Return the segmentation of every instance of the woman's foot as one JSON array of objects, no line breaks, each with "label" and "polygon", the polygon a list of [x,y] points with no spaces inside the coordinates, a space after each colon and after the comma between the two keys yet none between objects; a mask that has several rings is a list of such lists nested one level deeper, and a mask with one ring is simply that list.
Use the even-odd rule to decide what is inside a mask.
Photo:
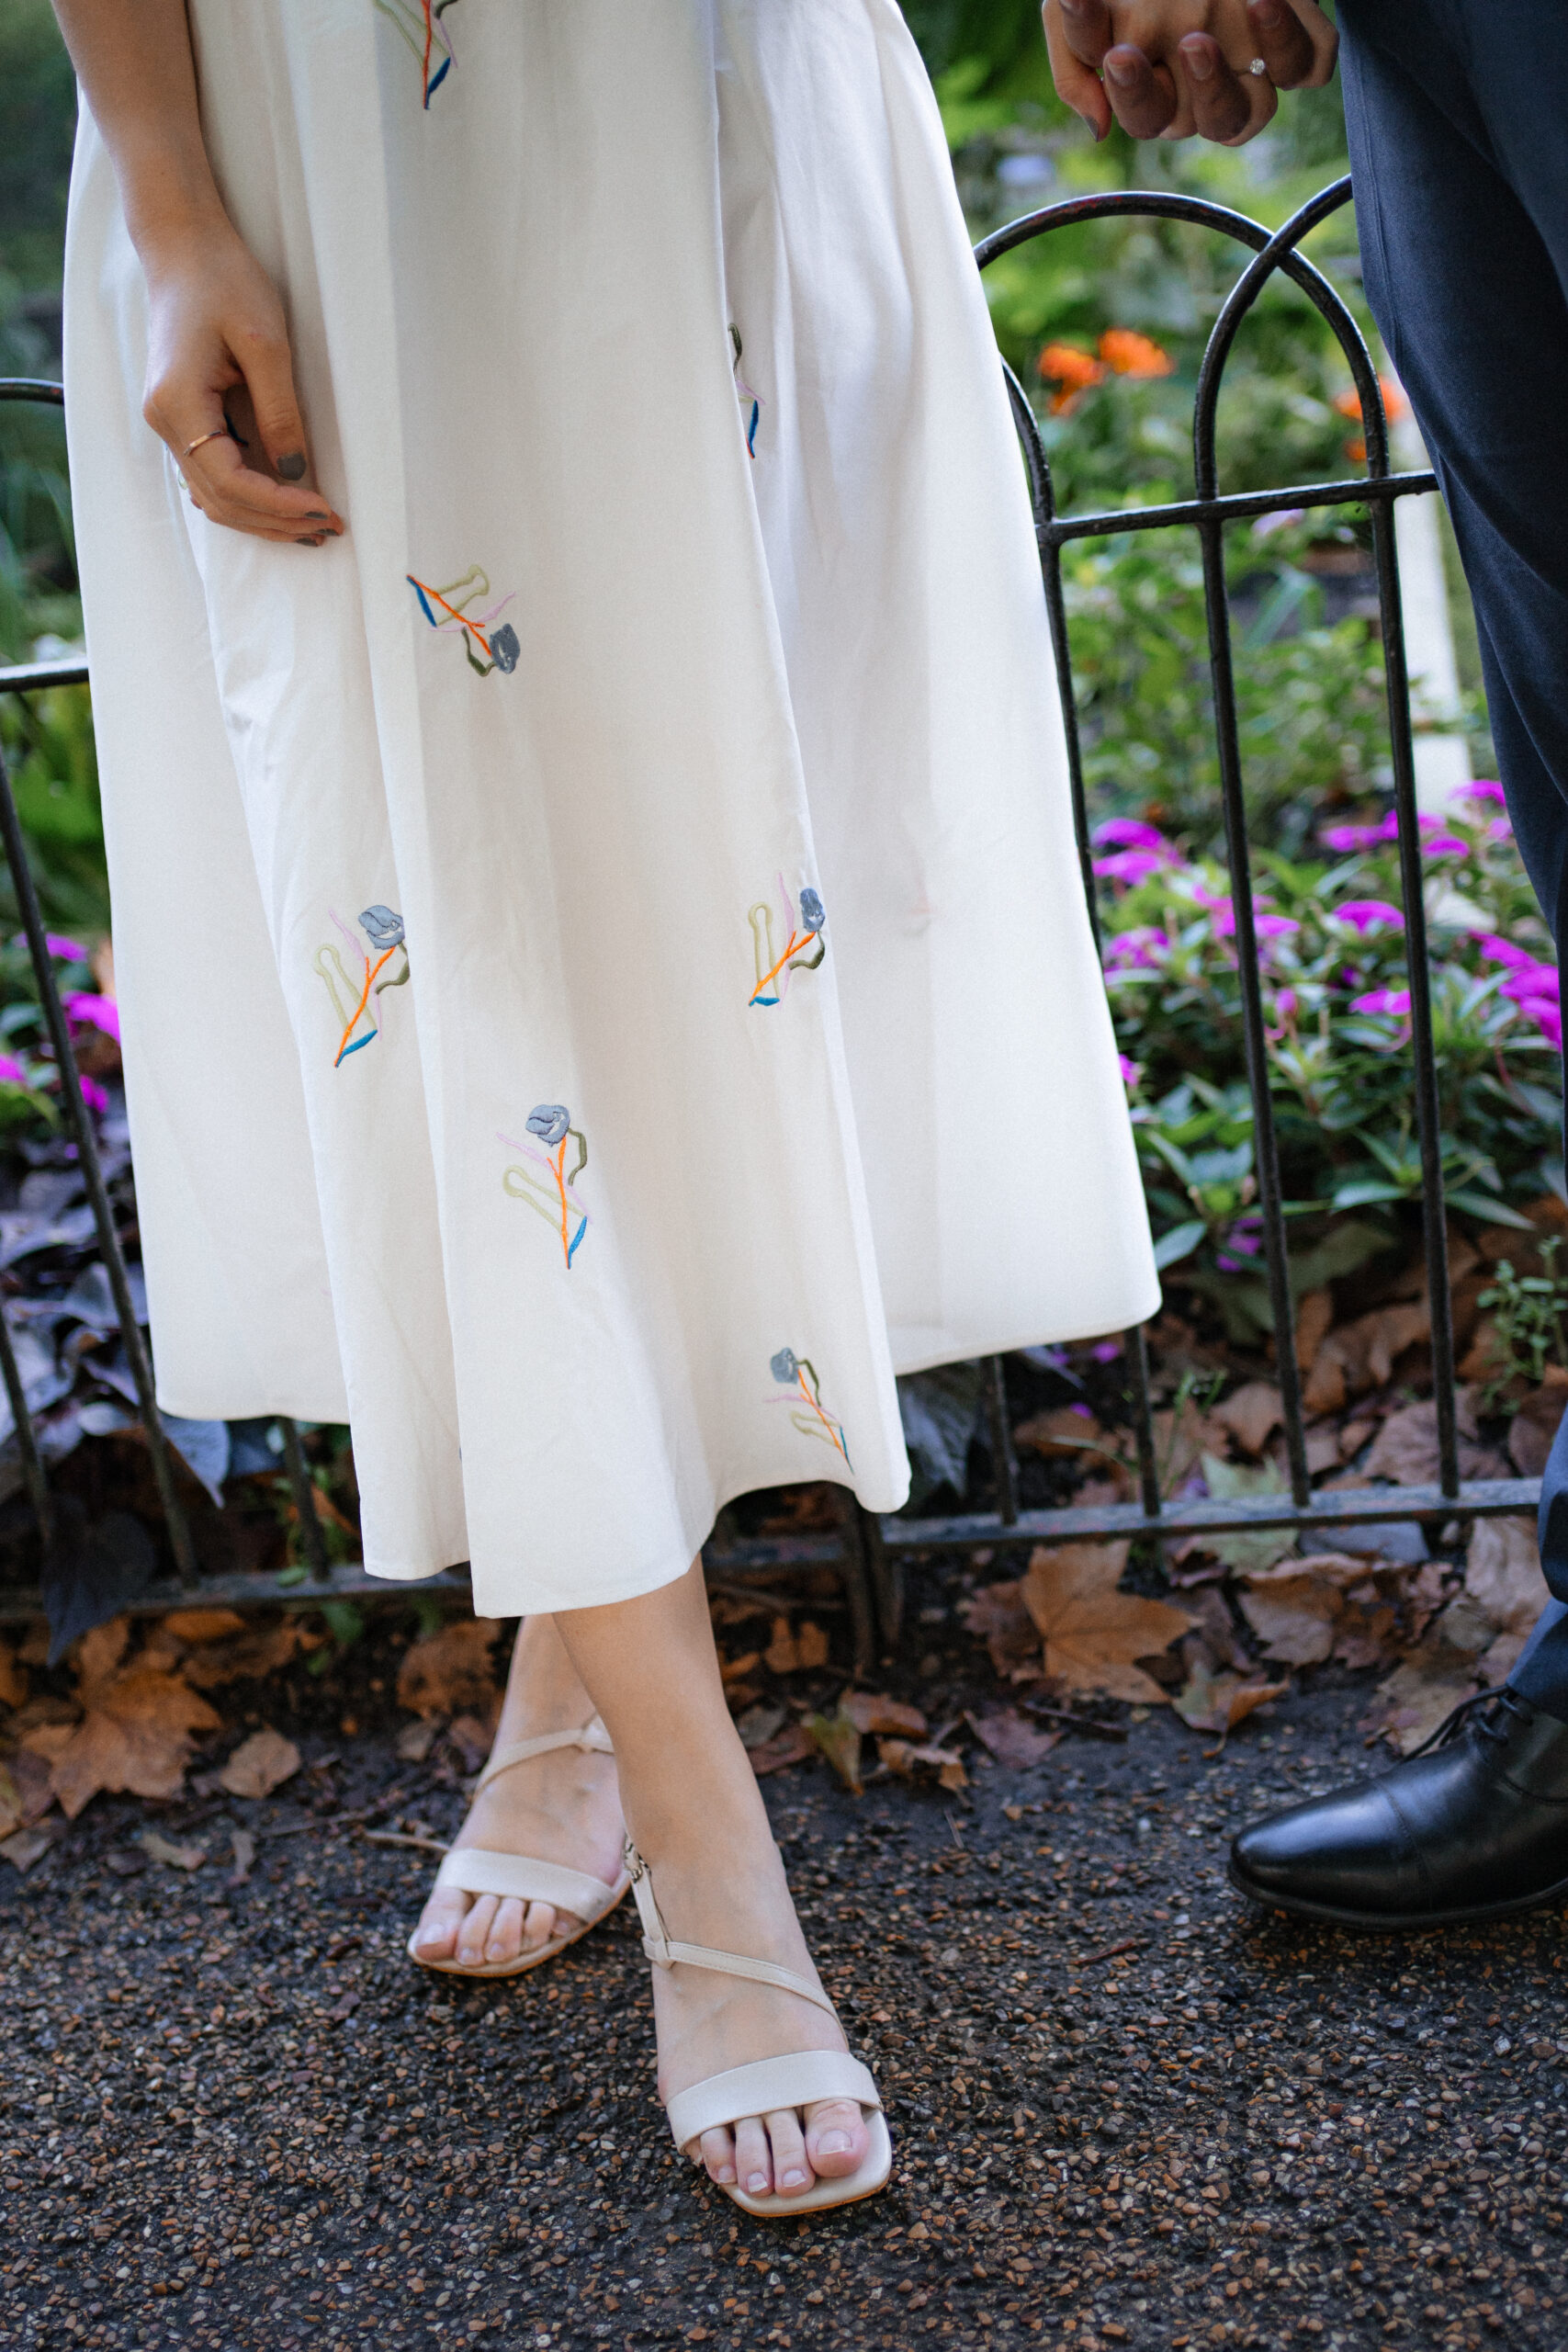
[{"label": "woman's foot", "polygon": [[[605,1754],[569,1747],[536,1757],[503,1772],[478,1793],[453,1849],[479,1848],[573,1868],[612,1885],[620,1874],[625,1833],[614,1758]],[[581,1920],[547,1903],[472,1894],[449,1886],[431,1893],[412,1945],[420,1961],[473,1966],[510,1962],[580,1929]],[[525,1620],[519,1628],[494,1747],[496,1752],[514,1741],[585,1725],[595,1713],[548,1615]]]},{"label": "woman's foot", "polygon": [[[666,1838],[651,1873],[669,1937],[764,1961],[820,1984],[803,1936],[766,1819],[736,1821],[724,1835],[708,1811],[687,1837]],[[787,1991],[680,1963],[652,1969],[660,2098],[664,2100],[713,2075],[761,2060],[810,2051],[846,2052],[847,2043],[835,2018]],[[684,2151],[721,2187],[738,2186],[750,2196],[803,2197],[818,2179],[837,2179],[855,2172],[866,2155],[870,2139],[861,2107],[852,2100],[824,2100],[807,2107],[738,2120],[732,2128],[709,2130]]]},{"label": "woman's foot", "polygon": [[[756,1779],[727,1710],[699,1560],[675,1582],[625,1602],[560,1613],[558,1629],[614,1739],[628,1820],[671,1939],[779,1965],[817,1983]],[[786,1990],[679,1962],[653,1968],[660,2093],[667,2099],[711,2077],[753,2062],[808,2052],[843,2052],[846,2042],[834,2017]],[[858,2104],[835,2098],[705,2132],[688,2150],[719,2185],[787,2199],[854,2172],[868,2154],[870,2134]]]}]

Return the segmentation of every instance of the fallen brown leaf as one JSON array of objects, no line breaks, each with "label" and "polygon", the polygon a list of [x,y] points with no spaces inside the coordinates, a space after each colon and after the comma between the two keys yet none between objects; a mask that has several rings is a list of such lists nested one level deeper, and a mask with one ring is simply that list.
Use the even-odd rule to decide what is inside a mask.
[{"label": "fallen brown leaf", "polygon": [[964,1621],[969,1633],[986,1640],[994,1670],[1004,1679],[1037,1679],[1040,1670],[1039,1633],[1025,1603],[1022,1583],[1010,1581],[982,1588],[962,1605]]},{"label": "fallen brown leaf", "polygon": [[[197,1732],[219,1729],[220,1718],[210,1705],[175,1676],[133,1663],[118,1674],[105,1667],[105,1661],[123,1655],[124,1643],[98,1642],[89,1634],[78,1646],[83,1673],[81,1690],[85,1711],[80,1724],[44,1724],[24,1735],[23,1747],[50,1760],[51,1792],[73,1820],[100,1790],[164,1798],[178,1794]],[[113,1627],[101,1627],[96,1634],[113,1634]]]},{"label": "fallen brown leaf", "polygon": [[1215,1659],[1244,1672],[1251,1666],[1248,1655],[1239,1640],[1224,1593],[1211,1585],[1193,1589],[1185,1597],[1182,1604]]},{"label": "fallen brown leaf", "polygon": [[0,1761],[0,1838],[8,1837],[22,1826],[21,1793],[15,1778],[4,1763]]},{"label": "fallen brown leaf", "polygon": [[53,1841],[46,1833],[33,1829],[19,1829],[0,1841],[0,1855],[20,1872],[24,1873],[49,1852]]},{"label": "fallen brown leaf", "polygon": [[1110,1468],[1121,1477],[1126,1475],[1114,1434],[1108,1435],[1088,1406],[1068,1405],[1047,1408],[1018,1425],[1011,1433],[1016,1450],[1035,1452],[1047,1458],[1077,1458]]},{"label": "fallen brown leaf", "polygon": [[1334,1647],[1336,1626],[1344,1608],[1343,1598],[1334,1583],[1297,1560],[1250,1577],[1247,1589],[1239,1596],[1241,1608],[1269,1657],[1292,1665],[1317,1663],[1328,1658]]},{"label": "fallen brown leaf", "polygon": [[423,1762],[427,1758],[443,1727],[439,1716],[404,1725],[397,1736],[394,1745],[396,1753],[401,1761]]},{"label": "fallen brown leaf", "polygon": [[818,1713],[806,1717],[804,1729],[852,1793],[862,1794],[862,1734],[851,1716],[841,1711],[830,1716]]},{"label": "fallen brown leaf", "polygon": [[1046,1673],[1075,1690],[1101,1692],[1135,1702],[1161,1703],[1167,1694],[1134,1661],[1163,1651],[1190,1627],[1190,1616],[1167,1602],[1122,1593],[1117,1589],[1129,1547],[1122,1543],[1036,1548],[1022,1585],[1025,1606],[1044,1640],[1043,1661]]},{"label": "fallen brown leaf", "polygon": [[799,1724],[791,1723],[777,1732],[769,1739],[750,1751],[751,1768],[758,1778],[805,1760],[816,1752],[813,1742]]},{"label": "fallen brown leaf", "polygon": [[1332,1327],[1335,1310],[1332,1291],[1325,1287],[1307,1293],[1302,1299],[1298,1309],[1295,1329],[1296,1360],[1301,1373],[1309,1373],[1319,1348]]},{"label": "fallen brown leaf", "polygon": [[916,1744],[892,1736],[878,1740],[879,1761],[888,1770],[904,1779],[921,1779],[934,1774],[937,1785],[946,1792],[956,1793],[968,1786],[967,1775],[958,1751],[931,1744]]},{"label": "fallen brown leaf", "polygon": [[1474,1527],[1466,1561],[1464,1595],[1483,1611],[1495,1634],[1480,1659],[1480,1678],[1489,1685],[1506,1681],[1550,1595],[1540,1565],[1534,1521],[1524,1517],[1477,1521]]},{"label": "fallen brown leaf", "polygon": [[199,1842],[181,1843],[169,1840],[150,1827],[141,1831],[139,1842],[150,1859],[186,1872],[191,1872],[202,1866],[208,1857],[207,1848]]},{"label": "fallen brown leaf", "polygon": [[194,1609],[169,1612],[162,1621],[163,1629],[175,1640],[184,1644],[198,1645],[230,1638],[246,1631],[246,1620],[236,1611],[226,1609]]},{"label": "fallen brown leaf", "polygon": [[456,1717],[446,1727],[446,1736],[458,1751],[466,1773],[472,1775],[479,1770],[487,1759],[493,1742],[493,1723],[466,1712]]},{"label": "fallen brown leaf", "polygon": [[1542,1384],[1521,1400],[1508,1429],[1507,1446],[1508,1455],[1520,1476],[1536,1477],[1543,1473],[1568,1401],[1568,1370],[1549,1364]]},{"label": "fallen brown leaf", "polygon": [[1273,1383],[1256,1381],[1246,1383],[1212,1409],[1212,1418],[1229,1431],[1245,1453],[1255,1458],[1261,1455],[1272,1431],[1283,1422],[1283,1408],[1280,1392]]},{"label": "fallen brown leaf", "polygon": [[[1386,1418],[1362,1469],[1367,1479],[1387,1478],[1403,1485],[1434,1485],[1439,1476],[1436,1404],[1428,1400],[1398,1409]],[[1498,1450],[1482,1445],[1475,1438],[1474,1398],[1467,1392],[1461,1392],[1458,1444],[1459,1464],[1462,1477],[1475,1479],[1506,1476],[1509,1464]]]},{"label": "fallen brown leaf", "polygon": [[[308,1628],[299,1615],[287,1615],[259,1622],[238,1621],[238,1630],[184,1645],[177,1664],[186,1680],[201,1690],[219,1688],[238,1680],[264,1680],[282,1671],[299,1653],[319,1647],[322,1636]],[[201,1615],[228,1616],[233,1612],[200,1612]]]},{"label": "fallen brown leaf", "polygon": [[1255,1709],[1289,1690],[1289,1679],[1271,1682],[1226,1671],[1213,1674],[1198,1670],[1172,1702],[1176,1711],[1190,1727],[1225,1735]]},{"label": "fallen brown leaf", "polygon": [[773,1619],[771,1642],[761,1657],[772,1672],[778,1675],[820,1668],[828,1662],[829,1642],[825,1629],[808,1620],[802,1623],[797,1631],[792,1629],[789,1619],[782,1613]]},{"label": "fallen brown leaf", "polygon": [[1350,1397],[1383,1385],[1391,1378],[1394,1363],[1407,1348],[1430,1337],[1430,1315],[1425,1299],[1377,1308],[1329,1331],[1314,1351],[1303,1395],[1308,1413],[1317,1415],[1337,1411]]},{"label": "fallen brown leaf", "polygon": [[884,1696],[851,1690],[840,1699],[840,1712],[847,1714],[863,1735],[884,1734],[923,1737],[929,1727],[927,1718],[919,1709]]},{"label": "fallen brown leaf", "polygon": [[30,1687],[28,1673],[21,1664],[12,1645],[0,1639],[0,1705],[12,1709],[19,1708],[26,1703]]},{"label": "fallen brown leaf", "polygon": [[500,1622],[472,1618],[457,1620],[412,1644],[404,1656],[399,1676],[398,1701],[405,1710],[422,1716],[452,1715],[468,1709],[485,1715],[500,1700],[491,1658],[491,1645],[500,1630]]},{"label": "fallen brown leaf", "polygon": [[299,1770],[302,1759],[296,1744],[272,1728],[266,1726],[251,1736],[234,1750],[219,1774],[220,1785],[231,1796],[251,1799],[264,1799]]},{"label": "fallen brown leaf", "polygon": [[1007,1708],[983,1714],[968,1713],[966,1719],[973,1733],[990,1755],[1009,1769],[1022,1770],[1037,1764],[1066,1736],[1063,1731],[1043,1732],[1024,1719],[1016,1709]]},{"label": "fallen brown leaf", "polygon": [[1452,1664],[1445,1672],[1434,1672],[1416,1657],[1401,1666],[1377,1688],[1377,1707],[1368,1726],[1404,1756],[1425,1742],[1460,1702],[1472,1695],[1479,1684],[1473,1668]]}]

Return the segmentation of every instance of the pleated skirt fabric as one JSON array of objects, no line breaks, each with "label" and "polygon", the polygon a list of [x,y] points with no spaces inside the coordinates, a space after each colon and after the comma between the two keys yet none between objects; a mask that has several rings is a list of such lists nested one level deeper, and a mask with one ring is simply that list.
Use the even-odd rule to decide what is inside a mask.
[{"label": "pleated skirt fabric", "polygon": [[411,1578],[468,1557],[480,1611],[499,1615],[630,1598],[682,1574],[726,1498],[756,1487],[826,1476],[886,1510],[908,1492],[895,1371],[1122,1327],[1154,1311],[1158,1291],[1115,1050],[1074,857],[1061,721],[1023,482],[989,324],[924,70],[892,0],[459,0],[427,19],[422,0],[192,0],[208,145],[234,222],[284,293],[316,476],[349,526],[320,550],[276,546],[207,524],[141,418],[147,303],[106,153],[83,119],[66,269],[68,421],[110,865],[127,1080],[160,1398],[176,1414],[351,1421],[371,1570]]}]

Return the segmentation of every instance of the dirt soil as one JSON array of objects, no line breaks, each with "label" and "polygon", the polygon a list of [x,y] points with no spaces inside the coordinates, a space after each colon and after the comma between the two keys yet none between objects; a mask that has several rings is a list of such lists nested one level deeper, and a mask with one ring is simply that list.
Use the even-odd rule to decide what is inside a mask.
[{"label": "dirt soil", "polygon": [[[966,1795],[883,1781],[853,1799],[818,1760],[763,1783],[825,1977],[888,2100],[897,2169],[883,2199],[824,2218],[770,2226],[741,2216],[672,2150],[655,2099],[649,1991],[630,1908],[546,1971],[473,1990],[412,1968],[403,1949],[433,1859],[418,1839],[449,1835],[463,1809],[461,1765],[442,1744],[422,1763],[402,1755],[376,1637],[267,1717],[299,1740],[309,1769],[266,1801],[228,1799],[209,1774],[175,1804],[100,1797],[28,1877],[0,1871],[1,2337],[19,2352],[79,2345],[264,2352],[395,2346],[1072,2346],[1561,2345],[1566,2333],[1563,1919],[1556,1909],[1474,1933],[1370,1940],[1253,1917],[1224,1883],[1224,1836],[1253,1814],[1365,1770],[1364,1690],[1348,1677],[1296,1693],[1237,1730],[1223,1755],[1162,1709],[1116,1740],[1075,1736],[1028,1771],[978,1760]],[[147,1829],[206,1854],[189,1872],[146,1855]]]}]

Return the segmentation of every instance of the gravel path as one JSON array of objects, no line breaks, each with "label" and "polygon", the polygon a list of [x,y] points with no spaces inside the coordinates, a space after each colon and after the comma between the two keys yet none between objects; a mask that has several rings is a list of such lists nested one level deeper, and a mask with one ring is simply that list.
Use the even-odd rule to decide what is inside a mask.
[{"label": "gravel path", "polygon": [[[399,1760],[395,1716],[335,1719],[344,1690],[335,1679],[290,1727],[316,1768],[265,1804],[208,1796],[164,1809],[101,1798],[31,1877],[0,1882],[3,2340],[21,2352],[72,2344],[284,2352],[304,2346],[942,2346],[1562,2345],[1568,2329],[1564,2266],[1563,1923],[1556,1911],[1475,1934],[1374,1941],[1255,1921],[1224,1886],[1222,1834],[1252,1811],[1365,1767],[1355,1688],[1297,1696],[1237,1734],[1222,1758],[1166,1715],[1132,1727],[1124,1744],[1075,1737],[1027,1773],[981,1763],[968,1801],[880,1782],[856,1802],[813,1764],[764,1784],[827,1980],[887,2095],[897,2154],[893,2190],[873,2205],[779,2228],[745,2220],[676,2156],[653,2098],[649,1994],[630,1911],[538,1975],[471,1992],[415,1972],[402,1952],[430,1856],[365,1834],[446,1835],[463,1803],[456,1764]],[[136,1838],[146,1826],[210,1849],[193,1874],[144,1861]],[[233,1830],[257,1843],[249,1877],[231,1883]]]}]

